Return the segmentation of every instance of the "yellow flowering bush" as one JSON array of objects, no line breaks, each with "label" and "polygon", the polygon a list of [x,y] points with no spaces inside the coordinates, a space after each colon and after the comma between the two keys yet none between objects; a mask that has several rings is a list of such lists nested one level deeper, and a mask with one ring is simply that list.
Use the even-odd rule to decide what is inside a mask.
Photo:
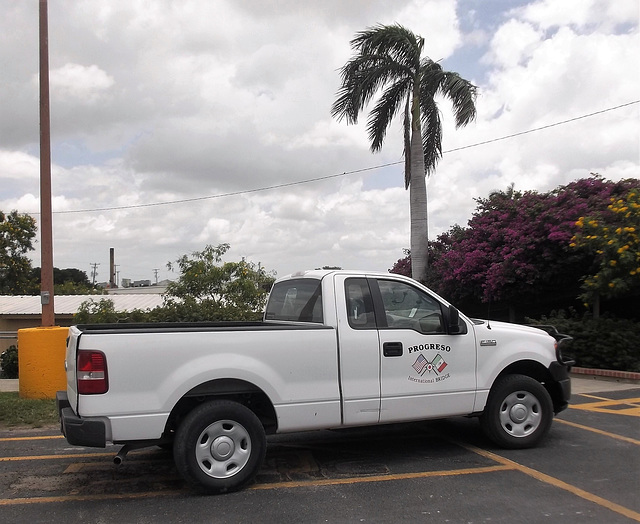
[{"label": "yellow flowering bush", "polygon": [[629,190],[624,197],[611,199],[606,216],[596,216],[580,217],[576,224],[578,231],[571,240],[570,247],[578,249],[587,248],[596,255],[597,266],[595,272],[585,277],[583,285],[583,299],[590,302],[596,294],[606,297],[622,296],[632,293],[640,288],[640,186]]}]

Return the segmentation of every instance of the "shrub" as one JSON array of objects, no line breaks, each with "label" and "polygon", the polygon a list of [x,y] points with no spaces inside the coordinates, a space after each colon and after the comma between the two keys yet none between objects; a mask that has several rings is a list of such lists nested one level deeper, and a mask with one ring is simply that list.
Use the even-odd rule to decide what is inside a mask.
[{"label": "shrub", "polygon": [[18,378],[18,349],[15,345],[11,345],[10,347],[3,352],[0,356],[0,366],[2,369],[2,374],[3,378],[15,379]]},{"label": "shrub", "polygon": [[563,347],[564,357],[576,360],[576,366],[588,368],[640,372],[640,323],[631,320],[605,317],[596,319],[587,316],[580,318],[573,312],[551,312],[548,317],[543,317],[538,321],[526,320],[533,324],[537,323],[554,325],[561,332],[572,336],[574,340]]}]

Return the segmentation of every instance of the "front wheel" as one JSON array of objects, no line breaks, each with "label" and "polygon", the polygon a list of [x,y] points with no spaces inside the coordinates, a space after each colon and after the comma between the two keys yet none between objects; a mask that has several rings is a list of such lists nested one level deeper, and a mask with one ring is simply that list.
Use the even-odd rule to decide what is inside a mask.
[{"label": "front wheel", "polygon": [[189,413],[177,430],[174,445],[174,460],[181,475],[190,483],[200,487],[211,493],[221,493],[240,489],[252,481],[262,465],[266,449],[266,439],[263,426],[254,413],[243,405],[230,401],[220,400],[205,403]]},{"label": "front wheel", "polygon": [[486,407],[480,419],[481,425],[486,435],[499,446],[511,449],[518,449],[532,447],[538,444],[550,429],[553,416],[553,405],[550,395],[543,385],[530,377],[522,375],[508,375],[498,380],[490,392]]}]

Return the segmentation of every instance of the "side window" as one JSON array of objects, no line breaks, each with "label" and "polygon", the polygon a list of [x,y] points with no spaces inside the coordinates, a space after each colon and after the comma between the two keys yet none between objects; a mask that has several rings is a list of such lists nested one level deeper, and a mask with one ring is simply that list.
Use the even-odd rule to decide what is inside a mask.
[{"label": "side window", "polygon": [[380,280],[378,282],[384,307],[388,327],[398,329],[411,329],[426,334],[445,334],[444,320],[440,303],[426,293],[403,282]]},{"label": "side window", "polygon": [[355,329],[369,329],[376,328],[376,324],[373,304],[367,280],[364,278],[350,278],[345,281],[345,290],[348,322],[351,327]]},{"label": "side window", "polygon": [[299,279],[283,281],[274,286],[271,292],[267,306],[265,320],[297,321],[304,322],[323,323],[323,313],[321,287],[321,280]]}]

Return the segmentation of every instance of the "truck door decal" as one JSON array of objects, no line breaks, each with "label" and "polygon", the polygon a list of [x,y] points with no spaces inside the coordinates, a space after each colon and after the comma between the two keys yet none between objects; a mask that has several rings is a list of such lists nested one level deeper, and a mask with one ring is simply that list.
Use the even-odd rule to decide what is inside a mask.
[{"label": "truck door decal", "polygon": [[428,376],[434,375],[434,378],[424,379],[417,379],[410,375],[407,379],[413,382],[430,383],[440,382],[450,377],[450,374],[442,375],[448,364],[442,356],[441,354],[436,354],[434,358],[430,361],[421,353],[416,359],[412,367],[419,376],[422,377],[428,372]]}]

